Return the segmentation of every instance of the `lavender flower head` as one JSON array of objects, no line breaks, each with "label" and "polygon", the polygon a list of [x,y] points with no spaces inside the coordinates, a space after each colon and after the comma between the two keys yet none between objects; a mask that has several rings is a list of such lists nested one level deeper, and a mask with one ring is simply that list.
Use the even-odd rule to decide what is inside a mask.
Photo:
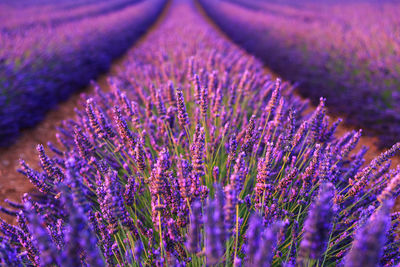
[{"label": "lavender flower head", "polygon": [[194,202],[191,208],[190,221],[189,229],[188,232],[186,245],[187,249],[190,253],[195,253],[199,251],[200,241],[200,229],[202,222],[202,220],[201,203],[197,201],[195,202]]},{"label": "lavender flower head", "polygon": [[387,235],[390,225],[390,211],[394,203],[392,199],[388,199],[381,205],[364,225],[358,231],[355,237],[355,240],[347,256],[346,255],[344,267],[359,267],[363,266],[368,267],[378,266],[382,255],[383,248],[386,241]]},{"label": "lavender flower head", "polygon": [[320,186],[319,192],[317,198],[310,208],[308,216],[304,224],[304,231],[303,238],[300,244],[299,252],[299,256],[302,261],[306,262],[310,259],[317,260],[321,257],[326,248],[329,237],[332,230],[332,225],[335,213],[333,201],[335,194],[335,186],[329,182],[323,182]]}]

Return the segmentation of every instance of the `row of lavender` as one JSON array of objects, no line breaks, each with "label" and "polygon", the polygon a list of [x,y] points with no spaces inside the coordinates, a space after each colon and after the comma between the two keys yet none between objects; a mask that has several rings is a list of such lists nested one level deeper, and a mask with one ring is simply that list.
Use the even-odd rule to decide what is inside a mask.
[{"label": "row of lavender", "polygon": [[41,170],[37,172],[21,160],[22,171],[43,194],[40,199],[25,195],[21,204],[8,201],[11,207],[0,210],[17,217],[18,225],[14,227],[1,220],[0,260],[3,265],[82,266],[331,266],[338,264],[349,266],[392,266],[400,262],[398,230],[400,214],[392,212],[393,201],[399,193],[400,168],[390,170],[390,159],[400,148],[399,143],[363,167],[366,148],[353,152],[362,132],[350,132],[338,139],[334,135],[339,122],[331,123],[325,112],[324,99],[312,114],[303,114],[308,105],[293,95],[293,88],[279,79],[274,81],[264,74],[261,63],[220,37],[196,12],[192,5],[183,0],[177,0],[172,6],[164,23],[133,51],[116,77],[109,77],[110,92],[104,92],[98,87],[92,97],[82,96],[82,108],[77,110],[76,117],[66,121],[57,136],[60,144],[48,144],[51,153],[38,145]]},{"label": "row of lavender", "polygon": [[58,24],[60,24],[95,16],[103,15],[117,11],[135,3],[142,1],[140,0],[115,0],[111,1],[101,0],[96,1],[90,0],[75,1],[73,0],[66,0],[60,1],[55,4],[54,1],[47,0],[31,2],[31,1],[22,0],[5,3],[0,3],[0,18],[2,22],[0,29],[3,33],[16,34],[20,34],[35,27],[45,25],[54,27]]},{"label": "row of lavender", "polygon": [[345,115],[349,123],[362,127],[380,136],[383,145],[392,145],[400,134],[400,38],[400,30],[397,11],[400,7],[397,1],[317,1],[311,0],[298,2],[290,0],[284,1],[236,0],[219,1],[200,0],[206,11],[218,25],[236,41],[261,58],[275,71],[286,78],[301,83],[300,90],[303,95],[312,99],[316,103],[321,95],[327,98],[327,104],[331,110]]},{"label": "row of lavender", "polygon": [[72,1],[65,0],[44,4],[42,12],[39,4],[20,9],[9,4],[2,4],[2,17],[7,16],[0,30],[1,47],[0,52],[0,146],[8,146],[16,137],[21,128],[30,127],[34,125],[42,119],[45,113],[59,102],[65,100],[72,92],[81,88],[100,73],[108,69],[113,59],[129,48],[134,40],[153,22],[160,12],[166,0],[126,1],[117,0],[110,2],[92,4],[83,2],[76,6],[63,10],[59,9]]}]

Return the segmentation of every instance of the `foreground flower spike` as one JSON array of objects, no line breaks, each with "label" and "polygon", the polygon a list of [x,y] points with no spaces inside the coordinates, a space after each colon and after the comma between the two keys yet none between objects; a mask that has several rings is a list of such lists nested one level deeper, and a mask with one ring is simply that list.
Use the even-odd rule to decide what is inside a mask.
[{"label": "foreground flower spike", "polygon": [[391,198],[382,203],[379,208],[364,225],[358,231],[355,237],[355,240],[345,260],[345,267],[359,267],[363,266],[369,267],[378,266],[380,262],[380,258],[382,255],[383,248],[386,241],[387,235],[390,225],[390,210],[392,209],[394,202]]},{"label": "foreground flower spike", "polygon": [[60,264],[60,260],[58,257],[59,253],[57,253],[57,249],[55,245],[52,241],[48,233],[46,228],[44,227],[42,218],[32,210],[32,206],[30,202],[25,203],[25,208],[28,212],[29,227],[29,231],[33,238],[33,242],[39,253],[36,257],[35,261],[40,265],[44,266],[48,266],[54,264]]},{"label": "foreground flower spike", "polygon": [[251,266],[251,264],[254,264],[255,256],[260,248],[261,238],[262,233],[264,230],[262,219],[257,215],[253,214],[250,218],[247,232],[246,233],[247,242],[245,250],[246,254],[246,264],[247,266]]},{"label": "foreground flower spike", "polygon": [[335,211],[333,201],[335,194],[335,189],[333,183],[322,181],[317,198],[311,206],[308,216],[304,224],[304,231],[299,250],[299,258],[301,259],[302,265],[307,266],[308,263],[321,258],[326,248],[330,234],[332,230],[333,219],[335,215]]},{"label": "foreground flower spike", "polygon": [[225,246],[225,243],[228,237],[226,229],[225,221],[225,217],[224,210],[226,197],[225,196],[223,189],[220,184],[216,183],[214,184],[215,192],[215,198],[216,208],[218,211],[218,215],[219,215],[216,219],[216,224],[215,226],[217,229],[219,241],[222,246]]},{"label": "foreground flower spike", "polygon": [[281,227],[281,223],[277,222],[269,225],[267,229],[264,227],[262,219],[257,214],[253,214],[250,219],[247,234],[247,242],[246,250],[247,258],[245,266],[272,266],[272,259],[274,255],[278,239],[278,233]]},{"label": "foreground flower spike", "polygon": [[275,251],[278,239],[278,235],[281,227],[281,222],[276,222],[278,223],[274,223],[267,228],[262,235],[262,239],[260,248],[254,256],[254,266],[271,266],[272,264],[272,260],[275,253]]},{"label": "foreground flower spike", "polygon": [[135,244],[134,251],[134,257],[135,261],[139,263],[139,266],[142,266],[141,257],[143,250],[143,245],[141,241],[137,241]]},{"label": "foreground flower spike", "polygon": [[67,170],[66,181],[71,189],[70,191],[67,185],[60,185],[61,199],[66,209],[69,213],[69,217],[68,224],[65,230],[65,234],[66,251],[62,260],[62,265],[70,266],[82,264],[79,255],[84,255],[85,261],[89,266],[105,266],[103,261],[101,259],[100,251],[97,246],[98,240],[89,223],[89,219],[85,211],[85,203],[80,203],[80,199],[82,198],[79,177],[76,171],[77,166],[74,159],[69,159],[66,164]]},{"label": "foreground flower spike", "polygon": [[194,202],[191,208],[190,219],[189,229],[188,232],[186,246],[187,250],[191,253],[195,253],[200,251],[200,228],[202,223],[202,219],[201,203],[197,201],[195,202]]},{"label": "foreground flower spike", "polygon": [[231,234],[234,228],[235,221],[236,217],[236,206],[238,203],[238,192],[237,192],[235,187],[234,186],[229,184],[224,188],[225,192],[226,199],[224,207],[225,220],[226,230],[229,234]]},{"label": "foreground flower spike", "polygon": [[218,205],[217,201],[215,200],[208,199],[205,209],[204,220],[205,242],[205,252],[207,265],[214,265],[221,261],[223,255],[224,249],[225,244],[220,241],[222,241],[220,237],[222,229],[221,228],[221,215],[223,212],[221,205]]}]

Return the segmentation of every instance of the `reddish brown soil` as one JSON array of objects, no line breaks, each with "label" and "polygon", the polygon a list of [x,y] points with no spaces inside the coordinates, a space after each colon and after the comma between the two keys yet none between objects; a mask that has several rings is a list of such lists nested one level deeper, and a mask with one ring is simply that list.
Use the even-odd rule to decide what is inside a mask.
[{"label": "reddish brown soil", "polygon": [[[0,206],[5,198],[19,202],[23,193],[34,191],[34,187],[25,176],[17,172],[19,165],[19,159],[23,159],[33,168],[38,169],[38,158],[36,148],[37,144],[41,144],[45,145],[49,141],[57,145],[57,141],[55,136],[56,132],[56,127],[60,125],[62,121],[68,118],[73,118],[75,115],[74,108],[78,106],[79,99],[81,93],[90,93],[94,88],[88,87],[83,89],[80,93],[75,93],[66,101],[60,104],[55,108],[46,114],[45,119],[34,128],[23,130],[21,135],[15,144],[7,148],[0,148]],[[103,76],[99,80],[100,84],[104,85],[107,77]],[[0,216],[8,221],[13,219],[9,216],[0,214]],[[113,64],[111,72],[115,68]]]}]

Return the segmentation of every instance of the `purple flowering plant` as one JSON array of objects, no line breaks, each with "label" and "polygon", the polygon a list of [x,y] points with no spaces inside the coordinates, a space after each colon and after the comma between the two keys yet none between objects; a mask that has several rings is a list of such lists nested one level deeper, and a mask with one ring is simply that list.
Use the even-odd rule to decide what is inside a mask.
[{"label": "purple flowering plant", "polygon": [[162,10],[167,1],[161,0],[100,0],[96,1],[90,0],[77,1],[63,0],[57,1],[47,0],[37,1],[22,0],[18,1],[1,1],[0,7],[0,147],[6,147],[13,144],[21,129],[35,126],[43,119],[46,112],[52,109],[60,102],[64,101],[73,93],[89,85],[90,80],[95,78],[100,74],[108,70],[113,60],[125,52],[143,33],[154,21]]},{"label": "purple flowering plant", "polygon": [[354,126],[361,127],[367,132],[379,137],[380,145],[387,148],[397,142],[400,134],[400,107],[399,103],[400,75],[399,57],[400,53],[398,20],[397,12],[400,7],[398,1],[352,0],[327,0],[323,1],[313,0],[271,0],[267,1],[253,0],[226,0],[222,1],[206,0],[199,0],[207,15],[231,38],[247,50],[261,58],[269,68],[283,77],[299,84],[298,91],[316,104],[321,96],[327,98],[327,105],[331,112],[345,115],[346,122]]},{"label": "purple flowering plant", "polygon": [[[350,132],[341,137],[334,136],[338,123],[330,123],[322,98],[317,110],[306,115],[307,103],[292,94],[293,86],[279,79],[275,80],[264,74],[261,63],[218,35],[187,1],[177,1],[172,4],[163,24],[133,51],[117,75],[108,79],[110,91],[103,91],[97,86],[95,95],[82,96],[82,107],[76,110],[76,117],[64,122],[57,136],[60,144],[49,144],[50,153],[39,144],[38,149],[41,170],[37,171],[21,160],[21,170],[42,194],[39,198],[25,194],[21,204],[8,201],[10,207],[2,210],[17,217],[17,226],[1,221],[0,263],[15,266],[228,266],[329,266],[340,264],[347,266],[391,266],[399,262],[398,213],[392,212],[393,201],[399,193],[400,168],[390,169],[390,159],[400,148],[399,143],[367,164],[363,158],[367,148],[354,151],[361,132]],[[360,265],[359,261],[367,251],[369,258]]]}]

